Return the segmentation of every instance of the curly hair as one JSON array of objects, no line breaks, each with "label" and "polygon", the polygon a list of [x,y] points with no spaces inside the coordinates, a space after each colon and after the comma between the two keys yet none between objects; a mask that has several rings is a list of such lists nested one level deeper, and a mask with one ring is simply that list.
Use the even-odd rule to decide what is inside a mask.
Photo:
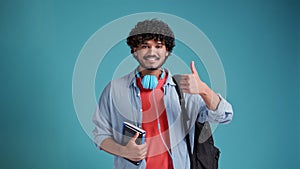
[{"label": "curly hair", "polygon": [[127,43],[128,45],[131,49],[131,53],[134,53],[134,48],[148,40],[150,40],[161,41],[166,47],[167,51],[171,53],[173,48],[175,45],[174,39],[175,41],[174,35],[172,31],[168,25],[162,21],[155,19],[151,19],[153,20],[145,20],[137,23],[133,29],[132,29],[127,38]]}]

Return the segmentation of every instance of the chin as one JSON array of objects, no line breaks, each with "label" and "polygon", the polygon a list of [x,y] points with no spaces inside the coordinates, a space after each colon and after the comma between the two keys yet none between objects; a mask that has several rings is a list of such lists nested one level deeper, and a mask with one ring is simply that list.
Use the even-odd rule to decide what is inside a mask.
[{"label": "chin", "polygon": [[158,68],[147,68],[147,70],[156,70],[160,68],[161,67],[156,67]]},{"label": "chin", "polygon": [[162,66],[160,65],[153,65],[145,67],[149,70],[156,70],[160,68]]}]

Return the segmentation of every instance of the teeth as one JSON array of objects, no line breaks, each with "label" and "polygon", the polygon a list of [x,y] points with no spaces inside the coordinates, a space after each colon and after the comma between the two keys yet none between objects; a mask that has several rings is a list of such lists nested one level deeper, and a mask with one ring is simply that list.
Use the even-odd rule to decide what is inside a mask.
[{"label": "teeth", "polygon": [[153,58],[146,58],[146,60],[148,60],[153,61],[157,59],[155,58],[151,57]]}]

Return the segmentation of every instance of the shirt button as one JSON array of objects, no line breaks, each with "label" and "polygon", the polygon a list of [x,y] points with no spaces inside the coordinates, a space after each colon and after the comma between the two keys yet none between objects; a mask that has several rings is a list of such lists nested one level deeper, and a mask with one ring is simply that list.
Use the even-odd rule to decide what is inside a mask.
[{"label": "shirt button", "polygon": [[136,95],[140,97],[140,93],[139,93]]},{"label": "shirt button", "polygon": [[144,111],[142,110],[144,109],[140,109],[140,112]]}]

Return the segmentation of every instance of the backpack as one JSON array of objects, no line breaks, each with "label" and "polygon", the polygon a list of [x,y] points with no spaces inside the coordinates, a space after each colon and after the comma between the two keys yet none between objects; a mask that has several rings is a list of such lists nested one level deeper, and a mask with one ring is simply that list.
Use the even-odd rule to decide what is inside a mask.
[{"label": "backpack", "polygon": [[188,119],[186,110],[185,108],[184,99],[182,99],[182,93],[176,80],[177,79],[178,79],[175,74],[172,78],[175,84],[176,91],[179,97],[179,101],[181,106],[181,108],[183,115],[183,122],[185,130],[188,134],[185,137],[187,145],[189,155],[190,159],[190,168],[193,169],[218,169],[218,162],[220,154],[220,150],[214,145],[214,141],[209,122],[201,123],[197,121],[195,123],[194,144],[194,148],[192,151],[191,148],[190,142],[189,131],[187,125],[187,119]]}]

